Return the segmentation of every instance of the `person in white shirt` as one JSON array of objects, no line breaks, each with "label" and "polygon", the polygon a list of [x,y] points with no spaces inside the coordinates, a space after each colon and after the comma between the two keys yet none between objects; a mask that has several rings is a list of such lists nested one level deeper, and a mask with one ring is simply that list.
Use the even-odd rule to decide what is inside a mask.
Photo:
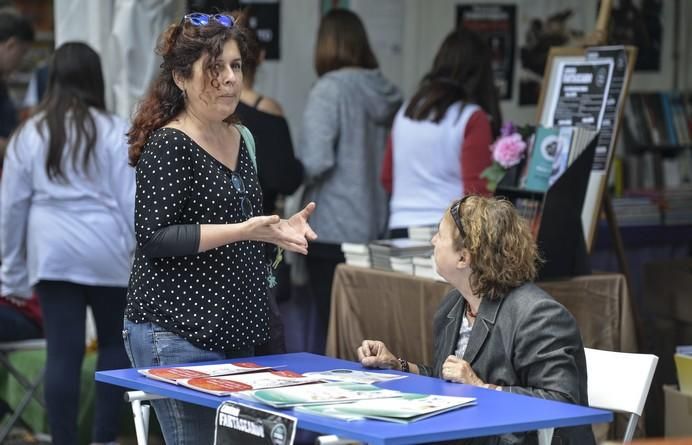
[{"label": "person in white shirt", "polygon": [[[30,298],[33,289],[38,295],[43,314],[47,351],[45,395],[48,418],[53,444],[77,444],[77,420],[81,366],[85,348],[85,322],[87,306],[91,306],[98,334],[99,354],[97,370],[130,367],[122,339],[122,326],[131,261],[135,246],[134,225],[135,171],[128,165],[127,122],[105,111],[104,85],[99,55],[84,43],[70,42],[57,49],[52,60],[46,95],[34,116],[18,129],[10,140],[4,164],[0,191],[1,295],[18,300]],[[92,439],[95,444],[115,442],[119,426],[118,417],[122,402],[122,391],[115,386],[97,383]]]},{"label": "person in white shirt", "polygon": [[443,210],[457,197],[472,194],[488,195],[486,180],[480,175],[492,162],[490,147],[502,124],[498,98],[493,78],[490,52],[481,35],[462,27],[451,31],[445,38],[436,54],[431,68],[421,81],[415,94],[400,109],[396,115],[382,165],[381,179],[384,187],[391,195],[388,227],[392,237],[406,237],[410,226],[435,226]]}]

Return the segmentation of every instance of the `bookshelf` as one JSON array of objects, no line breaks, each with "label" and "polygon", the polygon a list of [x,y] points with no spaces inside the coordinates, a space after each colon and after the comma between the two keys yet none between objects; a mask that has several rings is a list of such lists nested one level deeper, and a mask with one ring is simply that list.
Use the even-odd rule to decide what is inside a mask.
[{"label": "bookshelf", "polygon": [[[522,189],[511,184],[511,180],[501,181],[495,191],[495,196],[504,197],[513,203],[520,213],[528,219],[542,256],[545,262],[539,271],[539,280],[547,280],[556,278],[590,274],[591,273],[581,217],[591,168],[598,139],[594,138],[558,179],[544,192]],[[527,209],[531,212],[528,216],[523,212]],[[550,223],[543,224],[544,220]]]},{"label": "bookshelf", "polygon": [[692,128],[691,102],[689,96],[676,92],[632,93],[625,107],[625,122],[623,135],[624,151],[618,161],[621,165],[614,179],[615,196],[614,203],[618,220],[627,226],[640,226],[656,224],[675,226],[692,224],[692,142],[690,137]]}]

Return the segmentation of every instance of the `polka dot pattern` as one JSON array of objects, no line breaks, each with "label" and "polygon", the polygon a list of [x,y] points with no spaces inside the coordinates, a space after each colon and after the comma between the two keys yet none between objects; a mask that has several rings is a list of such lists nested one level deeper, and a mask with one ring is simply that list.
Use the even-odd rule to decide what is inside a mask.
[{"label": "polka dot pattern", "polygon": [[[175,257],[147,258],[137,249],[130,279],[126,317],[136,323],[151,321],[185,338],[192,343],[206,350],[227,352],[266,342],[268,338],[268,295],[264,243],[251,241],[240,241],[197,254]],[[175,224],[217,224],[238,223],[245,220],[241,208],[241,194],[235,190],[231,182],[231,170],[213,157],[184,133],[173,128],[161,128],[153,133],[146,144],[137,168],[135,223],[138,247],[144,245],[158,229]],[[241,176],[253,208],[253,215],[261,215],[262,197],[257,176],[245,146],[242,141],[235,172]]]}]

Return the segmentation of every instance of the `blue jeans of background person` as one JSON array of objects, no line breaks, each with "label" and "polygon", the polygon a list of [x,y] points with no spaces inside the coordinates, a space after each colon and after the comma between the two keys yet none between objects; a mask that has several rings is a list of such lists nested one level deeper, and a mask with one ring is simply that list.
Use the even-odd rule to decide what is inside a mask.
[{"label": "blue jeans of background person", "polygon": [[39,338],[43,338],[43,333],[41,327],[28,317],[13,306],[9,305],[0,305],[0,342],[7,342],[25,340]]},{"label": "blue jeans of background person", "polygon": [[[92,309],[98,337],[98,356],[96,370],[104,370],[125,368],[129,366],[121,338],[122,321],[126,300],[126,288],[90,286],[58,281],[40,281],[35,288],[42,310],[45,336],[47,343],[46,373],[44,383],[44,393],[51,436],[53,445],[73,445],[78,443],[78,428],[77,423],[79,404],[81,368],[85,350],[85,326],[87,304]],[[104,443],[116,441],[120,424],[119,419],[123,406],[123,389],[109,384],[95,383],[95,404],[92,442]]]},{"label": "blue jeans of background person", "polygon": [[[220,360],[237,357],[245,357],[254,355],[254,347],[229,353],[209,351],[198,348],[183,338],[152,322],[134,323],[125,318],[123,332],[123,338],[128,355],[133,367],[146,367],[162,365],[175,365],[205,361]],[[167,445],[213,444],[214,440],[215,411],[210,408],[170,399],[151,400]]]}]

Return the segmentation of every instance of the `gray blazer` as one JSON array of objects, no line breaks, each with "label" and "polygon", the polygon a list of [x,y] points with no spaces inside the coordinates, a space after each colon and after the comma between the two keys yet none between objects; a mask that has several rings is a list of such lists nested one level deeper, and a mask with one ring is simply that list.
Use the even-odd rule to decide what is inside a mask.
[{"label": "gray blazer", "polygon": [[[575,320],[567,309],[534,284],[527,283],[496,300],[482,300],[463,359],[467,361],[480,379],[485,382],[502,386],[504,391],[588,406],[586,362],[582,340]],[[421,374],[440,377],[442,366],[447,357],[454,354],[466,303],[459,291],[453,290],[442,301],[435,315],[433,328],[435,345],[433,367],[419,366]],[[552,444],[573,444],[584,445],[595,444],[591,426],[556,429]],[[476,444],[537,444],[536,432],[531,433],[479,438],[464,442]]]}]

